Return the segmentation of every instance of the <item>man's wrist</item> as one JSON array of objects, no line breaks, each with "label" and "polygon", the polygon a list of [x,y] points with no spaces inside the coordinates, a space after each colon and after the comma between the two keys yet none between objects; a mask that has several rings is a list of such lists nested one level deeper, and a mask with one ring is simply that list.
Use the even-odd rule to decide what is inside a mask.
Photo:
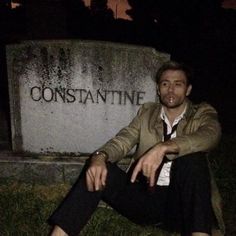
[{"label": "man's wrist", "polygon": [[154,148],[154,152],[155,151],[160,154],[163,155],[165,155],[167,152],[167,145],[166,147],[165,143],[161,142],[162,143],[158,143]]},{"label": "man's wrist", "polygon": [[175,154],[179,152],[179,148],[177,144],[171,140],[167,140],[167,141],[161,143],[163,149],[165,154]]},{"label": "man's wrist", "polygon": [[100,160],[106,162],[108,159],[108,154],[106,152],[102,151],[95,151],[92,156],[92,159],[95,160]]}]

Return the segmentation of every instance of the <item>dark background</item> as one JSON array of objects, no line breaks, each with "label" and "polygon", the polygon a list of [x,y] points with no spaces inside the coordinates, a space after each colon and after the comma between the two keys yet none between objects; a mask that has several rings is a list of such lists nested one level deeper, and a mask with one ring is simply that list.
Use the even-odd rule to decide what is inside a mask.
[{"label": "dark background", "polygon": [[115,19],[113,12],[107,6],[107,0],[93,0],[90,8],[86,7],[82,0],[18,0],[21,6],[11,10],[10,0],[0,1],[0,103],[1,113],[6,114],[9,124],[9,109],[5,45],[19,42],[23,40],[52,39],[78,39],[101,40],[154,47],[159,51],[171,54],[171,59],[186,63],[194,68],[195,76],[191,98],[194,102],[206,101],[210,103],[218,110],[224,134],[234,134],[236,127],[235,123],[236,115],[235,95],[236,91],[236,80],[234,71],[235,65],[235,35],[236,10],[222,8],[222,1],[216,0],[128,0],[131,9],[126,12],[133,20]]}]

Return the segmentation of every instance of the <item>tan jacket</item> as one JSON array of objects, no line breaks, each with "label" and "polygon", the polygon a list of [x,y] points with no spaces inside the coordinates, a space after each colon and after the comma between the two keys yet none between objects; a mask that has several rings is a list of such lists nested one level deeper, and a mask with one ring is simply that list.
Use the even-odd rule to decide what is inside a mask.
[{"label": "tan jacket", "polygon": [[[137,147],[133,157],[135,159],[139,158],[150,148],[160,142],[162,142],[163,132],[163,124],[160,116],[161,106],[159,103],[144,103],[139,110],[137,115],[128,126],[122,129],[114,138],[109,141],[102,147],[98,150],[105,151],[109,157],[109,161],[114,162],[118,161],[127,156],[131,149],[137,144]],[[206,103],[194,105],[188,100],[188,106],[183,118],[179,123],[177,129],[177,137],[172,139],[179,147],[180,151],[177,155],[168,156],[168,158],[172,160],[184,155],[196,152],[208,152],[218,144],[221,134],[221,130],[219,122],[218,123],[217,113],[213,107]],[[224,226],[221,209],[221,199],[212,174],[212,202],[214,211],[221,231],[213,235],[224,235]]]}]

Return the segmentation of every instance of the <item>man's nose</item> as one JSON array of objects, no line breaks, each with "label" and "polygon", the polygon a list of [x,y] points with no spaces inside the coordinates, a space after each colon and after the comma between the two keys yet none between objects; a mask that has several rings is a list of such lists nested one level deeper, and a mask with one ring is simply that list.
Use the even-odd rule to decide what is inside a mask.
[{"label": "man's nose", "polygon": [[170,84],[168,88],[168,91],[173,91],[174,89],[174,85],[172,84]]}]

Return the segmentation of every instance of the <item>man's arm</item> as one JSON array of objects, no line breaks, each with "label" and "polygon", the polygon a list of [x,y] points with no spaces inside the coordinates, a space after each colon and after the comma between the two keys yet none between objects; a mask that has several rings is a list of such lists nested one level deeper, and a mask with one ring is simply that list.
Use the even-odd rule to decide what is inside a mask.
[{"label": "man's arm", "polygon": [[106,153],[99,152],[101,153],[94,153],[91,158],[90,165],[87,170],[86,173],[86,182],[88,191],[97,191],[101,190],[105,187],[106,183],[107,171],[106,162],[107,158]]},{"label": "man's arm", "polygon": [[150,187],[154,186],[156,178],[156,172],[158,168],[162,162],[163,159],[166,154],[176,154],[179,152],[179,148],[175,143],[170,140],[167,140],[169,141],[159,143],[157,144],[153,147],[140,158],[138,162],[133,171],[131,178],[131,182],[135,182],[136,179],[139,172],[142,171],[143,175],[147,177]]},{"label": "man's arm", "polygon": [[107,174],[106,161],[110,161],[115,162],[122,158],[138,143],[139,139],[140,128],[141,116],[145,109],[143,105],[139,110],[137,115],[128,126],[122,129],[114,138],[109,141],[96,152],[92,155],[90,165],[87,170],[86,175],[87,190],[92,191],[97,191],[102,189],[106,184],[106,178]]},{"label": "man's arm", "polygon": [[116,162],[120,160],[124,157],[131,151],[133,147],[139,143],[140,130],[141,124],[145,111],[149,108],[149,104],[145,104],[140,107],[140,108],[136,116],[131,122],[128,126],[120,130],[115,137],[110,140],[104,145],[100,148],[99,147],[98,151],[103,151],[107,153],[108,155],[108,160],[111,162]]},{"label": "man's arm", "polygon": [[179,151],[177,155],[172,155],[168,156],[168,159],[172,160],[180,156],[181,156],[197,152],[208,152],[214,148],[215,148],[219,141],[221,136],[221,128],[218,119],[217,112],[213,107],[208,104],[202,104],[197,112],[196,117],[198,124],[199,124],[197,129],[193,130],[189,127],[189,131],[185,134],[172,139],[171,138],[171,142],[173,142],[179,147]]},{"label": "man's arm", "polygon": [[172,160],[180,156],[181,156],[196,152],[206,152],[210,150],[215,147],[219,140],[221,135],[220,125],[218,121],[217,114],[214,108],[207,104],[203,104],[199,110],[196,115],[198,120],[198,128],[188,134],[183,135],[167,141],[159,143],[154,146],[146,153],[140,158],[134,170],[131,178],[131,182],[134,182],[139,172],[142,171],[149,181],[149,185],[152,186],[155,184],[155,174],[162,161],[165,155],[168,159]]}]

